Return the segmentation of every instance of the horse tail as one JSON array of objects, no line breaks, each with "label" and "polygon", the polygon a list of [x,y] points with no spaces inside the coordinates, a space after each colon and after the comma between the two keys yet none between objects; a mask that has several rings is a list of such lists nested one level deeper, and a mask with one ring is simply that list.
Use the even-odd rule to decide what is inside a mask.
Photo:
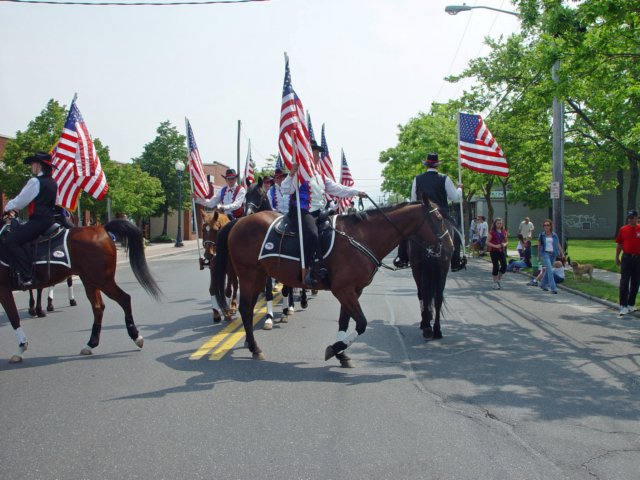
[{"label": "horse tail", "polygon": [[216,240],[216,253],[214,261],[213,273],[214,283],[214,291],[217,302],[221,309],[226,310],[228,308],[225,294],[226,278],[229,272],[227,272],[227,267],[229,260],[229,256],[228,239],[231,228],[235,225],[236,221],[234,220],[223,227],[218,233]]},{"label": "horse tail", "polygon": [[145,291],[155,299],[159,300],[162,293],[159,287],[149,271],[145,256],[143,235],[142,231],[128,220],[120,219],[115,219],[104,225],[104,229],[108,232],[120,237],[128,250],[129,261],[134,274],[136,278]]}]

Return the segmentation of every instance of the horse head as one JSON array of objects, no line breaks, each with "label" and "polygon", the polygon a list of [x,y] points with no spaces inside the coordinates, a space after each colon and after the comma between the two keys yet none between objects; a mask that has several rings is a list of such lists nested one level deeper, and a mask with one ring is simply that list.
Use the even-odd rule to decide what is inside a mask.
[{"label": "horse head", "polygon": [[267,196],[267,192],[264,187],[263,179],[258,177],[258,181],[250,185],[247,189],[245,197],[245,216],[261,211],[272,210]]},{"label": "horse head", "polygon": [[217,210],[211,213],[203,212],[203,221],[202,236],[205,260],[209,261],[216,255],[216,243],[218,232],[230,221],[227,215]]}]

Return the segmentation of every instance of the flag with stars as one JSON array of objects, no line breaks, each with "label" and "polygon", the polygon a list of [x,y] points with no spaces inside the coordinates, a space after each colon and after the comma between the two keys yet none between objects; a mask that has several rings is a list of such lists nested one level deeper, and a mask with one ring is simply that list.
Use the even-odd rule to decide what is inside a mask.
[{"label": "flag with stars", "polygon": [[[340,180],[340,184],[346,186],[350,187],[354,186],[354,180],[351,174],[345,155],[343,150],[341,150],[341,161]],[[346,212],[350,206],[353,198],[340,198],[339,209],[340,213]]]},{"label": "flag with stars", "polygon": [[335,178],[333,166],[332,161],[330,156],[325,134],[325,126],[323,123],[321,131],[321,146],[322,150],[320,154],[320,168],[324,176],[329,178],[335,182]]},{"label": "flag with stars", "polygon": [[52,150],[52,163],[55,167],[52,175],[58,186],[56,204],[73,211],[77,208],[77,200],[82,190],[86,191],[90,195],[97,200],[101,200],[108,191],[108,184],[98,156],[84,120],[78,108],[74,97],[60,138]]},{"label": "flag with stars", "polygon": [[459,151],[460,165],[471,170],[492,175],[504,176],[508,176],[509,172],[508,164],[505,155],[491,133],[480,115],[470,114],[459,112]]},{"label": "flag with stars", "polygon": [[251,152],[251,142],[249,139],[248,149],[243,179],[243,184],[248,185],[254,182],[255,178],[254,177],[255,165],[252,159]]},{"label": "flag with stars", "polygon": [[279,152],[287,169],[291,170],[293,163],[299,163],[299,181],[309,180],[316,174],[308,129],[305,120],[305,111],[301,101],[292,86],[291,76],[289,68],[288,57],[285,66],[285,72],[281,108],[279,139]]},{"label": "flag with stars", "polygon": [[187,133],[188,155],[188,160],[187,164],[189,172],[193,181],[194,194],[197,198],[206,199],[210,198],[213,192],[211,190],[211,186],[204,171],[203,165],[195,139],[189,120],[185,118]]},{"label": "flag with stars", "polygon": [[310,137],[311,144],[317,143],[315,137],[314,130],[312,124],[311,118],[309,113],[308,110],[306,115],[307,121],[307,127],[309,134],[309,139]]}]

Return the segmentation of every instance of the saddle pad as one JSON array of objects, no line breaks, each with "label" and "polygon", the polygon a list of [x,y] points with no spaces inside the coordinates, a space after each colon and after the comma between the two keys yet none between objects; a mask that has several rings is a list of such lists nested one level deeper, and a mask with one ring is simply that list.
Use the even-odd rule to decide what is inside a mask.
[{"label": "saddle pad", "polygon": [[[297,261],[300,261],[300,241],[298,235],[293,236],[278,234],[275,229],[283,220],[285,216],[279,216],[271,223],[263,241],[259,256],[259,260],[270,257],[279,257]],[[319,231],[321,249],[323,253],[323,258],[327,258],[332,251],[335,239],[335,231],[331,228],[327,228]],[[330,217],[332,225],[335,229],[335,224],[337,215]]]},{"label": "saddle pad", "polygon": [[[48,264],[46,263],[62,265],[68,268],[71,268],[69,255],[67,245],[67,237],[70,230],[64,230],[63,234],[57,235],[51,239],[50,245],[48,240],[37,243],[36,256],[35,264]],[[10,265],[1,259],[0,264],[7,267]],[[51,254],[49,259],[49,244]]]}]

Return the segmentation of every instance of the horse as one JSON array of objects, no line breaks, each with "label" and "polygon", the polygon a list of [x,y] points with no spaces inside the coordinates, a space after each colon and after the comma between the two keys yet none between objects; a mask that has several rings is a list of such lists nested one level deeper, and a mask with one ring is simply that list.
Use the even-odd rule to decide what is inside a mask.
[{"label": "horse", "polygon": [[[231,221],[227,215],[217,210],[211,213],[203,212],[202,236],[204,253],[204,262],[201,262],[201,270],[205,266],[209,266],[210,276],[210,281],[209,292],[211,297],[213,322],[218,324],[221,320],[221,310],[218,304],[215,300],[214,291],[214,270],[216,251],[216,241],[218,233],[223,227]],[[224,320],[231,321],[237,310],[237,303],[238,281],[232,271],[225,282],[226,288],[225,287],[226,296],[232,298],[230,308],[224,310]]]},{"label": "horse", "polygon": [[[42,318],[47,316],[42,307],[42,293],[43,289],[41,288],[36,289],[36,296],[34,299],[33,289],[29,289],[29,316]],[[73,280],[71,275],[66,280],[68,289],[69,305],[74,306],[78,305],[74,296],[73,287]],[[46,311],[53,312],[55,309],[53,302],[53,298],[54,286],[50,286],[48,290]]]},{"label": "horse", "polygon": [[[131,305],[131,297],[118,286],[115,280],[117,258],[116,245],[110,234],[125,238],[128,246],[129,261],[133,272],[137,280],[147,293],[157,300],[163,294],[149,271],[144,252],[143,235],[137,227],[127,220],[116,219],[102,226],[75,227],[69,230],[66,241],[70,267],[56,263],[35,265],[35,275],[36,281],[32,288],[43,288],[57,284],[72,275],[79,275],[93,311],[93,324],[90,337],[86,347],[81,350],[81,355],[90,355],[99,343],[105,305],[101,296],[101,291],[120,305],[125,314],[125,324],[129,336],[139,348],[143,347],[144,340],[134,322]],[[11,273],[10,268],[6,265],[6,258],[2,258],[5,262],[0,264],[0,301],[14,330],[18,343],[18,352],[9,359],[11,363],[21,362],[28,345],[26,336],[20,324],[20,319],[13,295]],[[0,254],[4,253],[0,245]]]},{"label": "horse", "polygon": [[[331,252],[325,260],[325,266],[328,270],[328,288],[340,303],[337,341],[325,349],[325,361],[335,356],[343,367],[351,367],[350,360],[345,351],[366,329],[367,321],[359,303],[359,298],[366,286],[370,284],[383,258],[397,246],[402,238],[415,235],[427,245],[437,245],[447,232],[436,206],[419,203],[404,203],[397,206],[337,217],[335,228],[337,234]],[[240,283],[240,302],[239,309],[245,330],[247,345],[254,359],[262,360],[266,357],[255,340],[252,319],[254,306],[267,276],[275,277],[284,284],[296,287],[304,287],[299,261],[280,257],[269,257],[258,259],[266,233],[278,215],[272,212],[260,212],[240,219],[233,226],[229,225],[222,230],[218,237],[218,255],[222,260],[231,259]],[[215,275],[223,279],[225,261],[221,261]],[[356,321],[355,331],[346,334],[350,317]],[[223,291],[219,289],[215,292],[219,302],[225,302]]]},{"label": "horse", "polygon": [[[444,300],[444,290],[454,248],[453,239],[454,231],[450,222],[445,220],[446,236],[452,241],[440,242],[436,247],[421,245],[420,240],[414,237],[408,243],[408,251],[412,275],[417,288],[418,298],[420,302],[421,316],[420,328],[425,339],[441,339],[442,335],[440,322],[441,318],[441,312]],[[430,325],[433,319],[433,327]]]}]

